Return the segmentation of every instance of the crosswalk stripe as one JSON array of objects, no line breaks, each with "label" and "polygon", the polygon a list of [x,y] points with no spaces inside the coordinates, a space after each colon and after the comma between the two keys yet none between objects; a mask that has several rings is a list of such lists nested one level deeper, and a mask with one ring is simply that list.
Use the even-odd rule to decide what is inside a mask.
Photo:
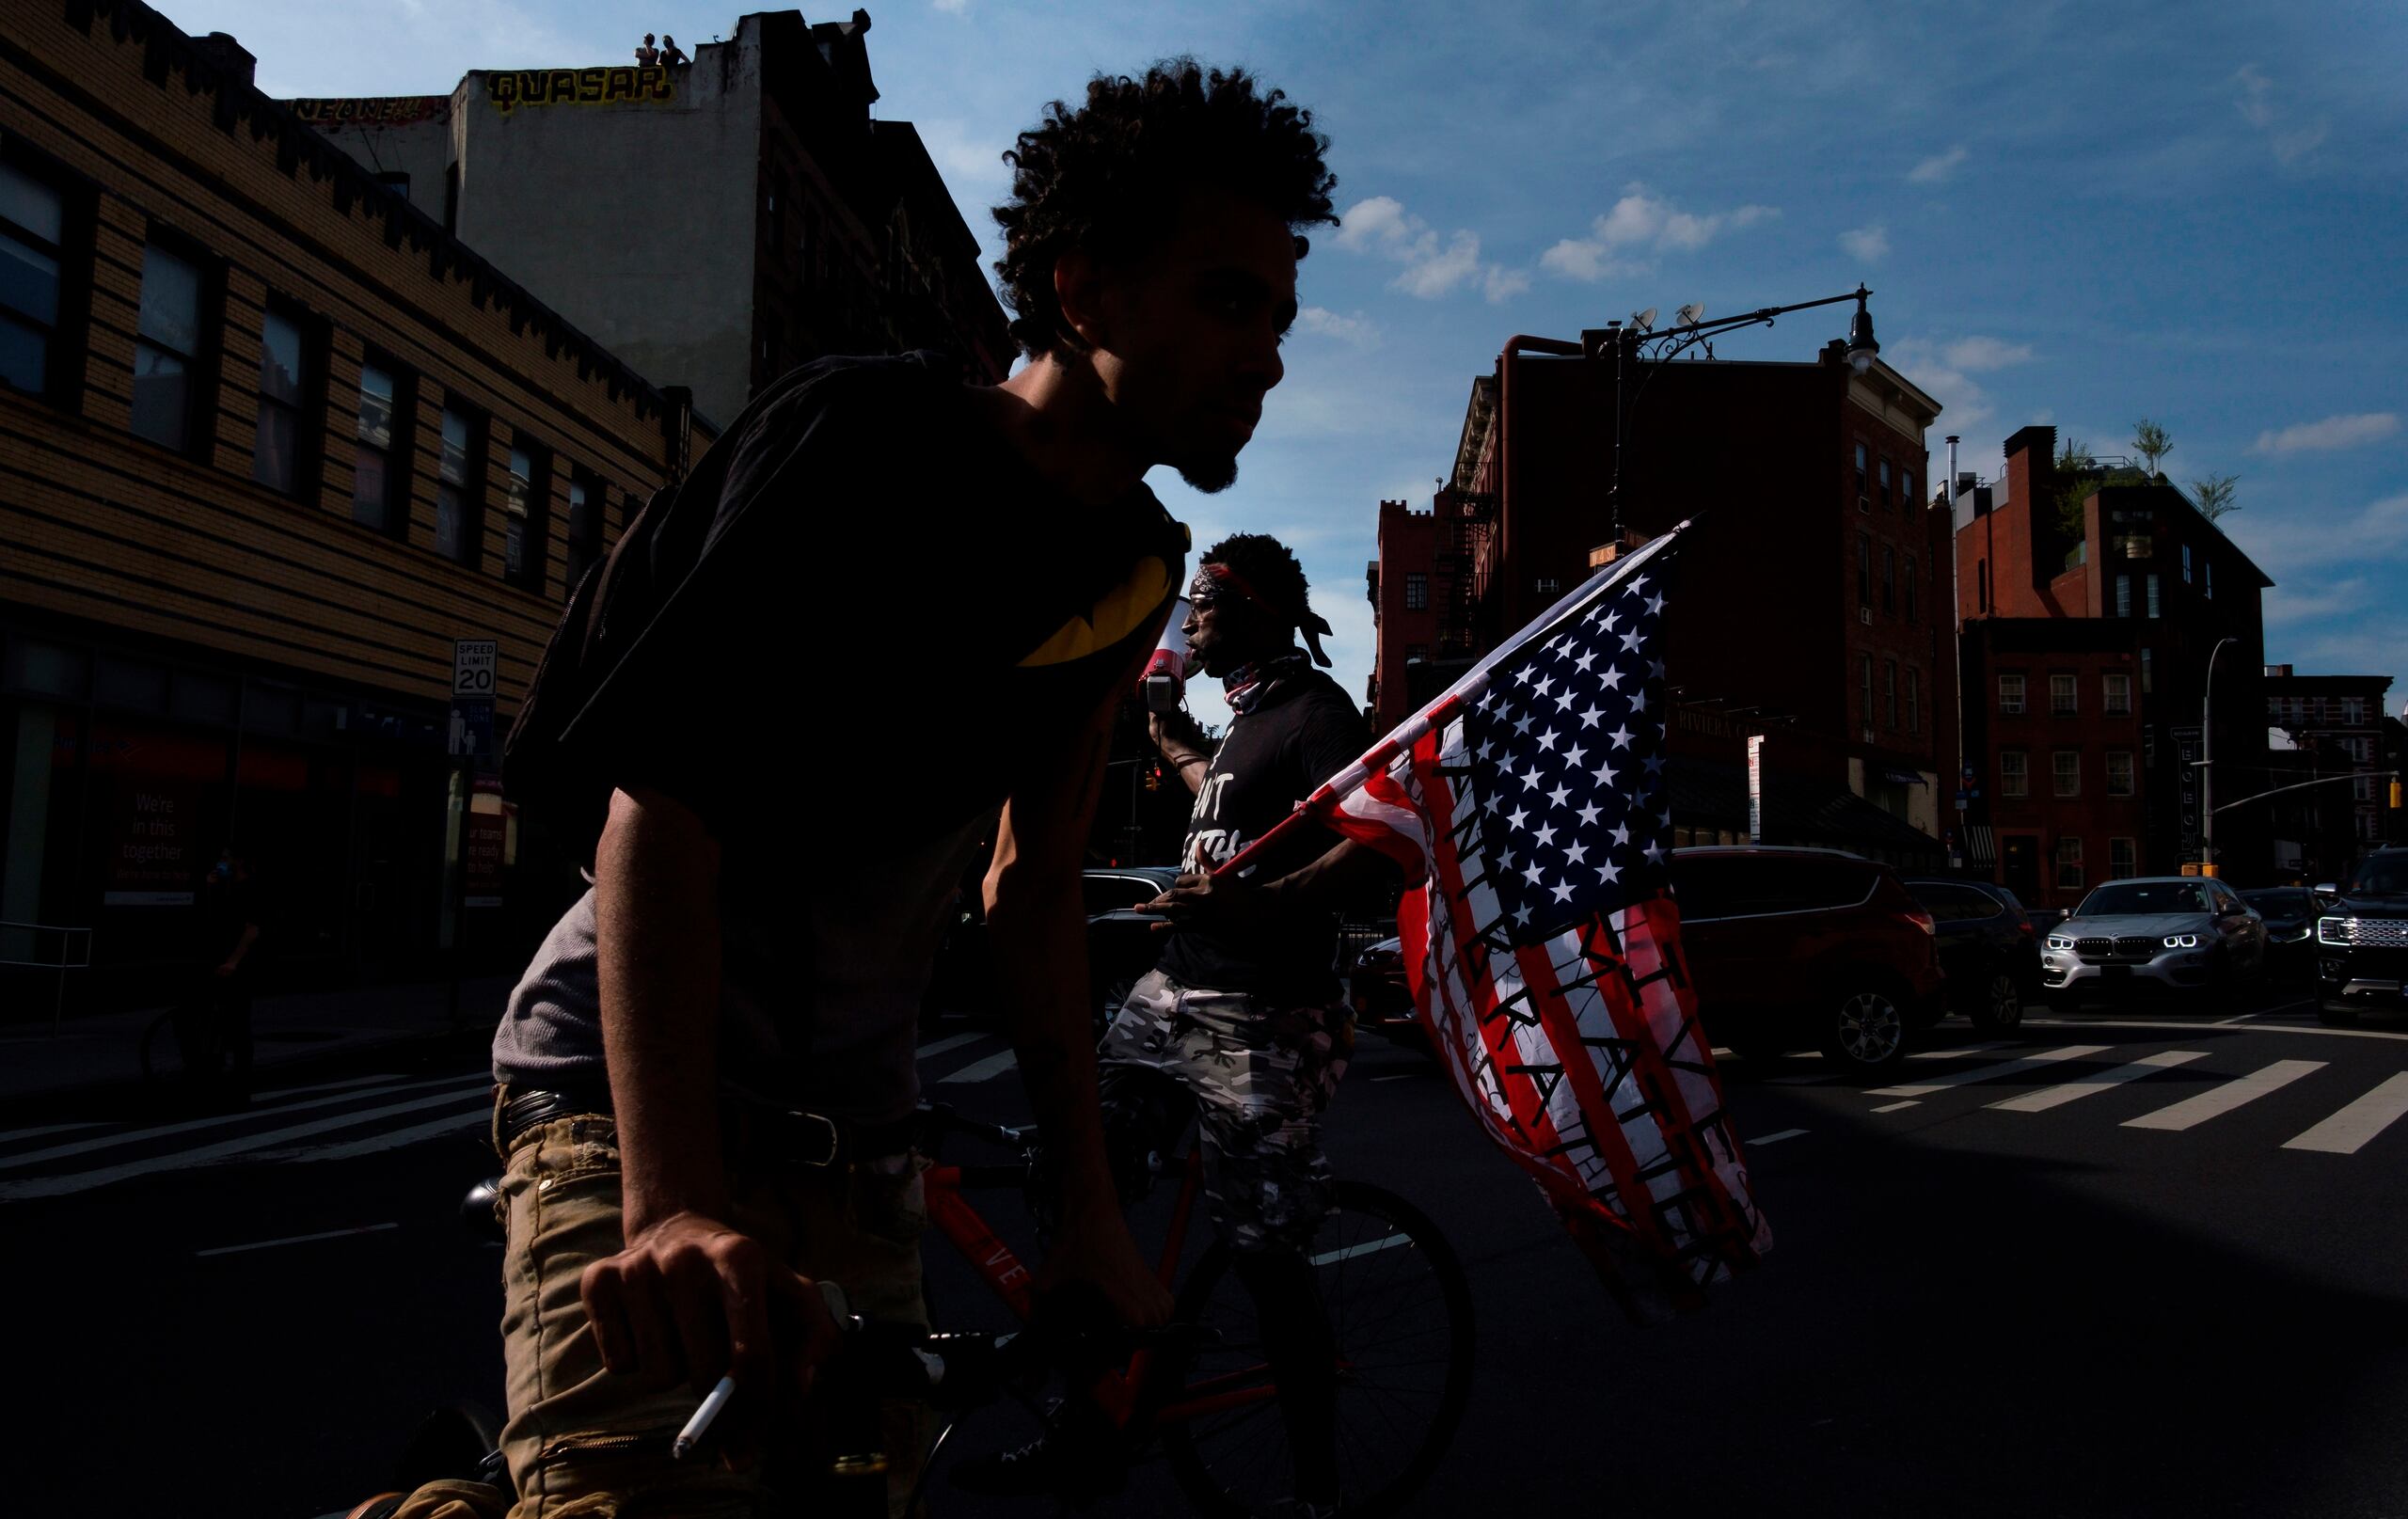
[{"label": "crosswalk stripe", "polygon": [[472,1077],[452,1076],[394,1083],[386,1086],[348,1091],[271,1108],[250,1109],[125,1131],[0,1158],[0,1169],[18,1167],[43,1161],[67,1158],[104,1148],[212,1128],[221,1128],[248,1121],[363,1099],[438,1085],[490,1087],[490,1077],[481,1074]]},{"label": "crosswalk stripe", "polygon": [[2313,1127],[2284,1144],[2283,1148],[2352,1155],[2408,1112],[2408,1071],[2391,1077]]},{"label": "crosswalk stripe", "polygon": [[2239,1107],[2325,1067],[2325,1061],[2283,1060],[2145,1116],[2125,1121],[2123,1127],[2173,1131],[2184,1131]]},{"label": "crosswalk stripe", "polygon": [[1012,1068],[1016,1063],[1016,1052],[1008,1049],[974,1063],[941,1079],[944,1083],[974,1083],[989,1080]]},{"label": "crosswalk stripe", "polygon": [[252,1094],[254,1101],[272,1101],[286,1098],[367,1085],[404,1079],[399,1071],[380,1073]]},{"label": "crosswalk stripe", "polygon": [[448,1091],[400,1103],[334,1115],[325,1118],[90,1171],[0,1183],[0,1202],[70,1195],[140,1176],[195,1167],[296,1139],[463,1100],[461,1092]]},{"label": "crosswalk stripe", "polygon": [[1953,1086],[1975,1084],[2021,1073],[2062,1061],[2083,1058],[2107,1051],[2113,1046],[2073,1045],[1970,1070],[1913,1083],[1871,1089],[1866,1096],[1902,1098],[1923,1097]]},{"label": "crosswalk stripe", "polygon": [[92,1120],[50,1125],[0,1132],[0,1144],[14,1140],[28,1139],[43,1135],[100,1127],[103,1127],[104,1120]]},{"label": "crosswalk stripe", "polygon": [[1895,1112],[1919,1105],[1919,1100],[1902,1100],[1870,1110],[1875,1114],[1884,1114]]},{"label": "crosswalk stripe", "polygon": [[1909,1052],[1905,1058],[1923,1060],[1950,1059],[2008,1048],[2016,1042],[2011,1040],[1994,1040],[1943,1050],[1931,1050]]},{"label": "crosswalk stripe", "polygon": [[1754,1137],[1743,1142],[1746,1147],[1755,1147],[1778,1143],[1806,1134],[1809,1131],[1794,1128]]},{"label": "crosswalk stripe", "polygon": [[249,1157],[255,1163],[341,1161],[453,1134],[483,1131],[490,1126],[491,1104],[483,1104],[427,1123],[347,1143],[325,1147],[303,1146],[261,1152]]},{"label": "crosswalk stripe", "polygon": [[987,1036],[982,1032],[971,1032],[947,1036],[918,1047],[915,1052],[916,1058],[925,1059],[977,1041]]},{"label": "crosswalk stripe", "polygon": [[2123,1066],[2091,1073],[2071,1082],[1988,1104],[1992,1109],[2030,1113],[2045,1112],[2100,1091],[2206,1057],[2206,1052],[2167,1051],[2159,1052]]}]

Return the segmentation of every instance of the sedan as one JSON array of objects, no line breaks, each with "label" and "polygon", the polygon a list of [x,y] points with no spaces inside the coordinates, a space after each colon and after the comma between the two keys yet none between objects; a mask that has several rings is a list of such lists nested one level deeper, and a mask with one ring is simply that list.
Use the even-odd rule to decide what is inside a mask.
[{"label": "sedan", "polygon": [[2186,993],[2225,1000],[2245,980],[2262,976],[2267,967],[2268,936],[2265,921],[2225,883],[2210,878],[2169,877],[2113,880],[2092,891],[2067,920],[2048,932],[2042,950],[2042,985],[2052,1010],[2073,1007],[2088,994],[2121,998],[2142,991]]},{"label": "sedan", "polygon": [[1391,937],[1370,944],[1357,956],[1348,973],[1348,996],[1359,1027],[1374,1029],[1399,1043],[1424,1050],[1429,1042],[1417,1016],[1399,938]]},{"label": "sedan", "polygon": [[2317,918],[2327,909],[2312,892],[2300,886],[2242,891],[2242,898],[2265,920],[2268,935],[2269,965],[2273,973],[2287,978],[2305,976],[2314,959],[2314,934]]}]

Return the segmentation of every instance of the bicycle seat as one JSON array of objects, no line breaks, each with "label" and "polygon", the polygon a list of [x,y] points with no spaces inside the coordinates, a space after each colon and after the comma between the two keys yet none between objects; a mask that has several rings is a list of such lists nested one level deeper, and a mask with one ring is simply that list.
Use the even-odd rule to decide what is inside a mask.
[{"label": "bicycle seat", "polygon": [[472,1234],[483,1240],[498,1244],[506,1243],[506,1231],[499,1210],[500,1177],[489,1177],[478,1182],[466,1193],[458,1208],[461,1224]]}]

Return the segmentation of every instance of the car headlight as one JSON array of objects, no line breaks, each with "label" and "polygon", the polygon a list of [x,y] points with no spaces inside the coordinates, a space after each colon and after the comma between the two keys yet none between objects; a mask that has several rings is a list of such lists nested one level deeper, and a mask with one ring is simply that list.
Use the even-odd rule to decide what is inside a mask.
[{"label": "car headlight", "polygon": [[2280,932],[2274,935],[2278,942],[2296,942],[2305,941],[2310,935],[2310,926],[2303,922],[2294,928]]},{"label": "car headlight", "polygon": [[2199,936],[2194,933],[2166,936],[2163,941],[2164,947],[2178,949],[2196,948],[2200,941]]},{"label": "car headlight", "polygon": [[2071,938],[2058,935],[2050,935],[2044,942],[2049,950],[2058,952],[2071,952],[2074,948],[2074,941]]},{"label": "car headlight", "polygon": [[2320,943],[2337,945],[2349,945],[2354,941],[2354,920],[2346,916],[2329,915],[2319,918],[2317,926],[2317,937]]}]

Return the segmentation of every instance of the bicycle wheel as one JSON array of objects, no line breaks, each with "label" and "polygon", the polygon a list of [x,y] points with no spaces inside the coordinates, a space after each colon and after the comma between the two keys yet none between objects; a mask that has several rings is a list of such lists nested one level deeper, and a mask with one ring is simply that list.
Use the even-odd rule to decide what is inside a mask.
[{"label": "bicycle wheel", "polygon": [[[1427,1217],[1399,1196],[1367,1184],[1342,1180],[1308,1253],[1339,1353],[1337,1450],[1345,1512],[1359,1519],[1393,1512],[1416,1494],[1440,1461],[1468,1402],[1473,1352],[1473,1317],[1468,1283],[1450,1247]],[[1160,1431],[1174,1476],[1202,1511],[1219,1516],[1268,1516],[1292,1495],[1293,1473],[1287,1433],[1274,1391],[1251,1295],[1232,1272],[1227,1243],[1217,1241],[1206,1252],[1180,1293],[1177,1317],[1212,1331],[1192,1360],[1182,1389],[1167,1398]]]}]

